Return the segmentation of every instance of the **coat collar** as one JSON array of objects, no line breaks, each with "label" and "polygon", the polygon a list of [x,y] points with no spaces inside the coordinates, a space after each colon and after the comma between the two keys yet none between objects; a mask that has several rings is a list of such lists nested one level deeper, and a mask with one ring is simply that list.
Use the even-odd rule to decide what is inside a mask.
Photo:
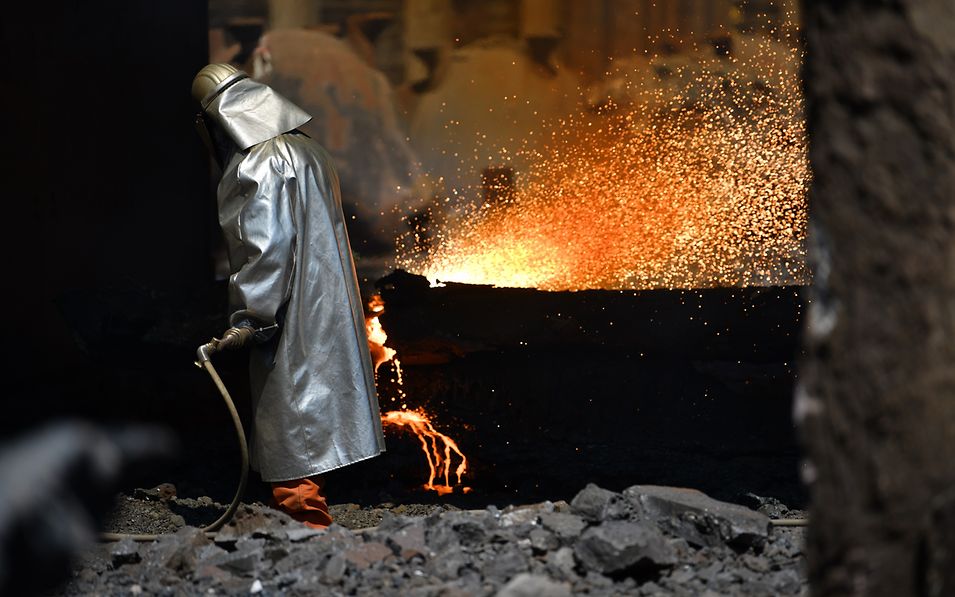
[{"label": "coat collar", "polygon": [[225,130],[228,135],[242,150],[300,127],[310,120],[311,116],[264,84],[251,79],[245,78],[229,86],[211,101],[205,111]]}]

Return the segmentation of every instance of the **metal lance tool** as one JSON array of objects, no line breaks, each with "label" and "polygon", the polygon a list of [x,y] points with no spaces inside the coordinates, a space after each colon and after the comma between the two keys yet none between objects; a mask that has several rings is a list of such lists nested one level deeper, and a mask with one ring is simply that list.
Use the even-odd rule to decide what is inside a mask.
[{"label": "metal lance tool", "polygon": [[[212,363],[211,355],[219,350],[220,339],[213,338],[210,342],[198,347],[196,365],[206,370],[219,391],[232,418],[241,455],[241,467],[239,483],[232,501],[224,513],[215,521],[200,530],[208,533],[213,533],[221,528],[234,516],[247,485],[249,465],[249,453],[247,441],[242,423],[232,398]],[[152,541],[157,539],[159,535],[153,534],[100,533],[100,539],[106,541],[116,541],[128,538],[137,541]]]}]

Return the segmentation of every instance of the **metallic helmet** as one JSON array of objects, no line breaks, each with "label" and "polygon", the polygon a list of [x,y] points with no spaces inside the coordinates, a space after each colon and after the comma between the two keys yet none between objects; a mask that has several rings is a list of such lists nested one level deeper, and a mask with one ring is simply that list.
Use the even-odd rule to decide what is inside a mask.
[{"label": "metallic helmet", "polygon": [[192,84],[192,97],[201,104],[204,111],[213,99],[226,88],[237,81],[249,77],[246,73],[229,64],[221,63],[217,64],[210,64],[202,68],[195,77]]}]

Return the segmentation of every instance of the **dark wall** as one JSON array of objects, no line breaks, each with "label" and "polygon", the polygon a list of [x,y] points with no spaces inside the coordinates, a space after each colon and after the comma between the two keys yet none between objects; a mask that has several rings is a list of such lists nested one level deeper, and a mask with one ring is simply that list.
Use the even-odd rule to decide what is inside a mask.
[{"label": "dark wall", "polygon": [[806,469],[812,495],[809,570],[815,596],[955,595],[955,391],[955,92],[955,5],[946,0],[817,0],[806,2],[808,124],[813,182],[810,198],[811,242],[815,273],[806,335],[810,358],[801,372],[804,388],[796,392],[795,412],[802,420],[812,465]]},{"label": "dark wall", "polygon": [[[7,2],[2,21],[5,102],[3,155],[4,177],[4,285],[8,362],[5,401],[15,408],[0,427],[18,429],[34,419],[81,409],[73,407],[89,403],[91,354],[84,336],[108,326],[108,322],[129,320],[121,295],[160,296],[188,293],[210,282],[208,251],[211,209],[205,153],[192,127],[194,109],[189,94],[191,79],[207,59],[206,3],[193,0],[130,0],[121,2]],[[134,309],[151,309],[141,301]]]}]

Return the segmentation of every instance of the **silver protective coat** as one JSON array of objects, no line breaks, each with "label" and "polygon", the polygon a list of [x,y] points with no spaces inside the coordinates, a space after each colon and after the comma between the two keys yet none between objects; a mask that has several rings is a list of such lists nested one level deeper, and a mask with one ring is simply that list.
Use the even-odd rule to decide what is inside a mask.
[{"label": "silver protective coat", "polygon": [[229,87],[210,103],[206,111],[239,147],[226,166],[218,190],[219,219],[226,238],[232,272],[230,283],[231,325],[278,326],[274,335],[260,334],[252,351],[250,372],[254,412],[252,465],[268,483],[303,478],[376,456],[385,448],[360,295],[340,202],[339,183],[329,157],[317,142],[295,130],[311,117],[263,84],[245,78]]}]

